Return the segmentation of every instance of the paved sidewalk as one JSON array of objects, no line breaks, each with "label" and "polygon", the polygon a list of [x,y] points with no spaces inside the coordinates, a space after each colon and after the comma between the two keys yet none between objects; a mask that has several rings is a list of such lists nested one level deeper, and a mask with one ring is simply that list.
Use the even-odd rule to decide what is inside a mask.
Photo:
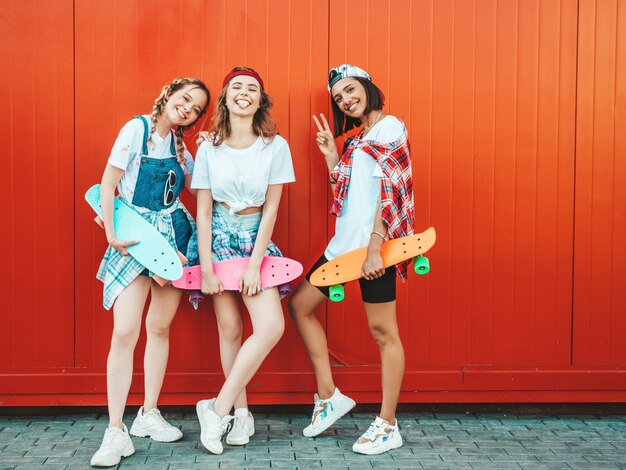
[{"label": "paved sidewalk", "polygon": [[[308,421],[306,414],[256,413],[256,434],[248,445],[241,447],[226,446],[221,456],[210,455],[199,443],[199,425],[195,414],[190,407],[188,413],[163,413],[169,421],[181,428],[185,435],[182,441],[170,444],[154,442],[148,439],[133,438],[136,454],[122,461],[122,469],[170,469],[266,468],[273,467],[299,469],[319,468],[348,469],[378,468],[395,469],[447,468],[452,469],[474,468],[527,469],[626,469],[626,416],[566,415],[535,415],[500,413],[457,413],[403,412],[398,417],[405,444],[401,448],[380,456],[362,456],[351,452],[352,444],[368,426],[374,415],[357,413],[346,416],[333,427],[317,438],[304,438],[301,433]],[[88,414],[47,416],[0,416],[0,469],[89,469],[89,460],[100,443],[106,423],[106,415],[92,413]],[[129,428],[134,416],[128,415],[125,420]]]}]

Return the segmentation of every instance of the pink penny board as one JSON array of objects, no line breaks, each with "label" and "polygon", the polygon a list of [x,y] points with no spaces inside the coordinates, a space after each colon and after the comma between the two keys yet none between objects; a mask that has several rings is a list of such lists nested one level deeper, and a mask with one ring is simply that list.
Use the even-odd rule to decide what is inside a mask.
[{"label": "pink penny board", "polygon": [[[297,261],[288,258],[265,256],[262,262],[260,271],[261,277],[261,288],[273,287],[287,283],[294,280],[302,274],[303,270],[303,266]],[[225,290],[239,290],[239,282],[245,271],[249,262],[249,258],[238,258],[236,259],[214,262],[213,267],[214,271],[219,278]],[[183,269],[183,276],[177,280],[172,281],[172,285],[178,288],[188,290],[199,290],[201,287],[201,274],[200,265],[189,267]]]}]

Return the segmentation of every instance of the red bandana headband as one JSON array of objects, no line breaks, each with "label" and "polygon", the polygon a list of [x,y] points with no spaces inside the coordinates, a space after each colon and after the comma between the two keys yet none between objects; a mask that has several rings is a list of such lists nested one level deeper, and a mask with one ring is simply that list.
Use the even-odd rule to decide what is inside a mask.
[{"label": "red bandana headband", "polygon": [[225,87],[234,77],[239,76],[249,76],[255,78],[259,83],[262,90],[264,90],[264,85],[263,81],[257,72],[253,70],[236,70],[237,68],[235,67],[227,74],[223,81],[223,87]]}]

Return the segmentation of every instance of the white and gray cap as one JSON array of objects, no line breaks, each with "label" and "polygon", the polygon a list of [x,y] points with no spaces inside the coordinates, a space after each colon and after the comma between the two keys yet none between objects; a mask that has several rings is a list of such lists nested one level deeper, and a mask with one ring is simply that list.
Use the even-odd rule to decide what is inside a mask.
[{"label": "white and gray cap", "polygon": [[365,71],[357,66],[349,64],[342,64],[342,65],[332,68],[329,73],[328,78],[328,91],[330,92],[334,84],[335,84],[340,80],[344,78],[353,77],[358,77],[366,79],[371,82],[372,80],[369,74]]}]

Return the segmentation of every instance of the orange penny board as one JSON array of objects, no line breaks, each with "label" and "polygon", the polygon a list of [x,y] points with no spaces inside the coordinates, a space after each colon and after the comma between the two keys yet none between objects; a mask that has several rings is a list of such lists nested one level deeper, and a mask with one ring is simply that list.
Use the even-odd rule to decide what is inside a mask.
[{"label": "orange penny board", "polygon": [[[361,278],[361,269],[367,255],[367,247],[362,247],[337,257],[320,266],[311,276],[310,280],[311,284],[321,287],[337,285]],[[436,238],[435,228],[431,227],[422,233],[385,241],[381,249],[381,254],[385,268],[392,266],[427,252],[435,244]]]}]

